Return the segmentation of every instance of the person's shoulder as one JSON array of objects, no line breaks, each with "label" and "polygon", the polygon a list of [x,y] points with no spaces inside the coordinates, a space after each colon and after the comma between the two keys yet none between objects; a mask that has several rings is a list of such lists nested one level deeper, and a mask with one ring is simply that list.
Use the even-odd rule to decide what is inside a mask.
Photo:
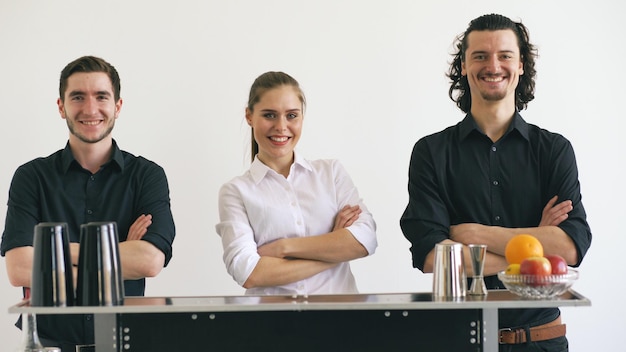
[{"label": "person's shoulder", "polygon": [[423,150],[436,150],[441,151],[446,149],[453,145],[455,140],[459,140],[460,128],[461,121],[458,124],[446,127],[442,130],[437,131],[426,135],[421,137],[415,142],[414,146],[414,150],[420,149]]},{"label": "person's shoulder", "polygon": [[435,139],[444,138],[451,135],[457,131],[459,125],[457,124],[458,125],[449,126],[443,129],[436,132],[431,133],[422,137],[422,139],[435,140]]},{"label": "person's shoulder", "polygon": [[130,165],[138,167],[152,168],[163,169],[158,163],[152,160],[140,155],[135,155],[132,153],[124,150],[120,150],[122,155],[123,159],[127,166],[131,166]]},{"label": "person's shoulder", "polygon": [[431,132],[419,138],[417,142],[434,142],[448,139],[452,136],[458,134],[462,124],[463,124],[464,120],[462,120],[457,123],[453,125],[448,126],[440,130],[434,131],[436,132]]},{"label": "person's shoulder", "polygon": [[307,159],[308,167],[303,167],[312,175],[316,175],[313,177],[326,177],[330,178],[343,177],[348,175],[349,173],[345,166],[339,159],[333,158],[322,159],[308,160]]},{"label": "person's shoulder", "polygon": [[225,185],[230,184],[235,184],[246,183],[250,182],[251,175],[251,171],[250,170],[246,170],[243,174],[232,177],[227,181],[223,184]]},{"label": "person's shoulder", "polygon": [[301,165],[306,168],[309,168],[314,171],[332,170],[338,168],[342,168],[343,166],[339,160],[334,158],[323,158],[317,159],[312,160],[304,159]]},{"label": "person's shoulder", "polygon": [[53,165],[56,161],[60,160],[62,154],[62,150],[59,150],[47,156],[37,157],[26,162],[19,166],[18,170],[34,169],[38,169],[49,166]]},{"label": "person's shoulder", "polygon": [[255,182],[254,181],[250,170],[248,170],[241,175],[236,176],[231,178],[220,186],[218,194],[222,195],[225,194],[229,194],[235,192],[243,192],[240,190],[249,190],[254,187]]},{"label": "person's shoulder", "polygon": [[573,155],[574,152],[574,148],[572,144],[566,137],[561,134],[538,126],[533,124],[528,124],[528,138],[529,144],[534,151],[539,155],[555,157],[562,157],[562,155]]},{"label": "person's shoulder", "polygon": [[222,184],[222,188],[231,186],[238,187],[244,185],[249,185],[255,183],[255,179],[263,178],[266,172],[267,167],[261,163],[257,161],[252,163],[249,168],[244,171],[243,173],[232,177]]},{"label": "person's shoulder", "polygon": [[547,140],[556,143],[565,143],[570,144],[569,140],[561,133],[546,129],[534,124],[528,123],[528,128],[529,134],[531,141],[532,139]]}]

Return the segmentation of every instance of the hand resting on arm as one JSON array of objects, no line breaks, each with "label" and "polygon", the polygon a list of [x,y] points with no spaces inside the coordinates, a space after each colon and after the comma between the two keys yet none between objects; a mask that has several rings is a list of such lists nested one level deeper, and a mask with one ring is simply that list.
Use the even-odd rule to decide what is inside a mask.
[{"label": "hand resting on arm", "polygon": [[[533,235],[541,241],[545,253],[557,254],[563,256],[570,265],[576,263],[577,257],[576,249],[572,240],[564,231],[557,226],[567,218],[569,212],[573,209],[571,200],[566,200],[556,204],[557,196],[554,196],[544,207],[540,223],[537,227],[523,228],[508,228],[496,226],[490,226],[473,223],[466,223],[450,226],[450,240],[445,240],[441,243],[452,242],[462,243],[466,246],[473,243],[488,244],[484,271],[484,275],[493,275],[506,268],[507,264],[504,255],[506,245],[513,236],[523,233]],[[432,272],[434,260],[434,248],[427,256],[424,268],[426,272]],[[466,263],[466,267],[471,274],[471,263]],[[464,255],[469,256],[468,249],[464,246]]]},{"label": "hand resting on arm", "polygon": [[354,237],[345,227],[352,225],[358,218],[362,210],[357,206],[345,206],[336,216],[333,231],[316,236],[280,239],[259,247],[258,252],[261,257],[255,268],[244,284],[245,288],[283,285],[307,278],[335,266],[339,263],[363,257],[369,253]]}]

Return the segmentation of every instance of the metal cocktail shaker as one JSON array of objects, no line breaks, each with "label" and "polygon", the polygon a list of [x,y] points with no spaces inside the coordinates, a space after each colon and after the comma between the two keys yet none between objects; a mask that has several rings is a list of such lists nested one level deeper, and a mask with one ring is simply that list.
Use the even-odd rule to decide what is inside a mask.
[{"label": "metal cocktail shaker", "polygon": [[463,245],[459,243],[440,243],[435,246],[434,268],[433,275],[433,298],[436,300],[453,300],[465,297],[467,292],[467,283],[464,262],[463,249]]},{"label": "metal cocktail shaker", "polygon": [[80,248],[78,267],[77,297],[77,304],[81,306],[113,306],[123,304],[124,292],[118,241],[117,226],[115,222],[93,222],[81,225]]},{"label": "metal cocktail shaker", "polygon": [[34,227],[33,248],[33,267],[31,281],[31,293],[30,302],[31,306],[49,306],[62,307],[74,305],[74,288],[68,229],[66,223],[40,223]]},{"label": "metal cocktail shaker", "polygon": [[[62,307],[71,306],[75,304],[73,277],[68,228],[66,223],[43,222],[38,224],[34,227],[33,244],[33,263],[30,290],[30,305],[34,307]],[[37,330],[37,321],[35,313],[22,313],[21,317],[22,329],[22,342],[16,351],[23,352],[61,352],[60,348],[54,347],[44,347],[40,341]]]}]

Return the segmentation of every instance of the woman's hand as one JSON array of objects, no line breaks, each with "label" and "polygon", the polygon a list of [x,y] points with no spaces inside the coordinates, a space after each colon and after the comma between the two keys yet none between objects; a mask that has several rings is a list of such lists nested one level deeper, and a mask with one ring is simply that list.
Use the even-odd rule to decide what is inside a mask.
[{"label": "woman's hand", "polygon": [[358,205],[352,206],[347,205],[340,210],[335,219],[335,223],[333,231],[351,226],[358,218],[362,211]]},{"label": "woman's hand", "polygon": [[283,246],[282,246],[286,239],[280,239],[265,244],[257,248],[257,252],[261,257],[265,256],[279,258],[284,258],[283,250],[284,250]]}]

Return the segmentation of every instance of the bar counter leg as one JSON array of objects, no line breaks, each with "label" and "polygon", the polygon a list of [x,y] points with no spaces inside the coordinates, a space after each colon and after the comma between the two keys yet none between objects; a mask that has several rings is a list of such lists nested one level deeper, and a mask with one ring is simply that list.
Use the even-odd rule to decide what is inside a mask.
[{"label": "bar counter leg", "polygon": [[498,308],[483,308],[483,332],[484,340],[483,338],[485,352],[497,352],[499,351],[498,320]]},{"label": "bar counter leg", "polygon": [[105,314],[95,314],[94,317],[95,337],[96,351],[101,352],[122,352],[123,342],[119,340],[119,333],[117,323],[117,314],[111,313]]}]

